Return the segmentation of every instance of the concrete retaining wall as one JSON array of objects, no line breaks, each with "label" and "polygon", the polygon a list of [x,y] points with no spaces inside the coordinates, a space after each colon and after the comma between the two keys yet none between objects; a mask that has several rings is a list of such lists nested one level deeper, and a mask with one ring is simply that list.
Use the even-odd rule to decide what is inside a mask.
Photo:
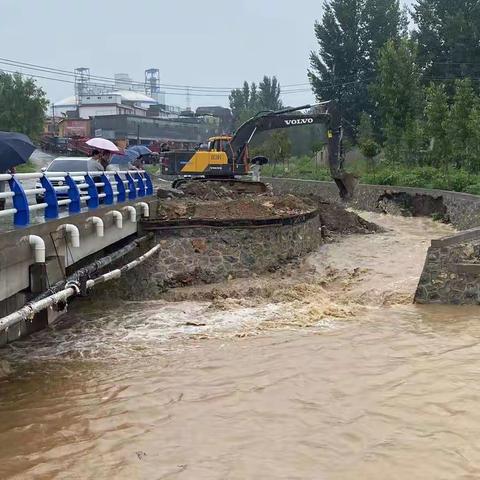
[{"label": "concrete retaining wall", "polygon": [[428,250],[425,263],[415,296],[416,303],[469,304],[480,304],[480,228],[474,228],[440,239],[432,240],[431,245]]},{"label": "concrete retaining wall", "polygon": [[[386,193],[405,193],[413,197],[423,195],[441,200],[451,223],[462,232],[440,239],[432,240],[415,295],[415,303],[465,304],[480,304],[480,227],[480,196],[454,192],[416,188],[372,185],[358,185],[354,198],[348,204],[361,210],[379,211],[379,199]],[[292,179],[267,178],[277,193],[291,193],[299,195],[317,194],[328,200],[341,202],[335,183]]]},{"label": "concrete retaining wall", "polygon": [[[359,184],[354,197],[349,203],[352,207],[368,211],[378,211],[378,199],[386,192],[404,192],[413,196],[418,195],[426,195],[436,198],[441,198],[447,210],[447,214],[452,224],[459,230],[469,229],[480,225],[480,196],[448,191],[405,187],[394,187],[388,186]],[[327,200],[340,202],[337,188],[333,182],[327,182],[307,180],[276,178],[265,178],[264,180],[272,185],[275,192],[301,195],[318,194]]]},{"label": "concrete retaining wall", "polygon": [[322,241],[319,216],[315,215],[301,222],[290,225],[247,226],[230,228],[204,227],[195,228],[191,227],[181,228],[172,227],[156,232],[156,241],[163,245],[158,254],[141,268],[133,271],[125,278],[119,286],[124,294],[134,298],[149,297],[170,287],[200,283],[211,283],[221,281],[231,277],[247,277],[254,272],[261,273],[274,270],[284,263],[314,250]]}]

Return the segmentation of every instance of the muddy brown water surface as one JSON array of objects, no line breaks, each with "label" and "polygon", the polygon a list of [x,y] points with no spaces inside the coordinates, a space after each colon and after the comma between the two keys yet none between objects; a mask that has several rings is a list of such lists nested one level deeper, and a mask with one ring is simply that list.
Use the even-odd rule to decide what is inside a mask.
[{"label": "muddy brown water surface", "polygon": [[0,351],[12,374],[0,382],[0,479],[237,479],[475,479],[480,477],[480,386],[478,379],[480,348],[480,310],[476,307],[416,306],[410,303],[430,239],[450,233],[450,227],[427,220],[364,214],[366,218],[390,230],[372,235],[354,235],[322,247],[299,266],[264,277],[229,282],[225,285],[178,290],[156,301],[102,305],[98,300],[78,302],[60,324]]}]

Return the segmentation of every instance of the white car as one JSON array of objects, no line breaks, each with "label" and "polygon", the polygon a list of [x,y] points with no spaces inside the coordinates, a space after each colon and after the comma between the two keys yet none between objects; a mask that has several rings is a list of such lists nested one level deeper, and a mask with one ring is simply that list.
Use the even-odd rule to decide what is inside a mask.
[{"label": "white car", "polygon": [[[92,172],[97,170],[92,168],[96,162],[88,157],[58,157],[51,162],[46,168],[42,168],[42,172]],[[63,186],[65,182],[63,178],[48,177],[54,187]],[[57,198],[60,199],[68,198],[68,191],[66,189],[57,191]],[[44,193],[39,193],[35,195],[37,203],[44,203]],[[84,178],[79,178],[74,180],[78,184],[84,183]],[[40,182],[36,182],[35,188],[40,189],[42,188]]]}]

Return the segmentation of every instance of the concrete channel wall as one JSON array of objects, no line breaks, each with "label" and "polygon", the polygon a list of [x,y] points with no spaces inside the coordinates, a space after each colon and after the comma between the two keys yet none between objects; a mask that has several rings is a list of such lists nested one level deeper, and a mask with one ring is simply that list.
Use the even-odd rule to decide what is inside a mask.
[{"label": "concrete channel wall", "polygon": [[[381,197],[387,193],[405,193],[412,197],[419,196],[425,196],[440,200],[446,208],[446,214],[453,226],[460,230],[469,229],[480,225],[480,196],[448,191],[405,187],[359,184],[356,189],[355,197],[347,204],[360,210],[373,211],[380,211],[378,204]],[[327,200],[340,202],[337,188],[333,182],[326,182],[296,179],[276,178],[265,178],[264,180],[272,185],[275,192],[303,195],[315,194],[321,196]]]},{"label": "concrete channel wall", "polygon": [[308,214],[290,218],[286,218],[264,225],[249,225],[213,226],[212,225],[157,227],[154,220],[143,223],[142,228],[155,233],[155,241],[161,245],[158,255],[139,269],[131,271],[119,287],[124,295],[135,298],[152,296],[170,287],[181,286],[199,283],[210,283],[222,281],[232,277],[247,277],[255,273],[259,274],[274,270],[285,263],[313,251],[322,241],[319,217],[317,211]]},{"label": "concrete channel wall", "polygon": [[[381,200],[386,196],[393,197],[405,194],[412,199],[418,199],[424,203],[431,203],[431,198],[441,207],[444,215],[461,232],[439,239],[433,239],[428,250],[424,266],[415,295],[415,303],[464,304],[480,304],[480,196],[446,191],[404,187],[396,187],[373,185],[358,185],[355,196],[348,204],[353,207],[369,211],[382,211]],[[299,195],[319,195],[330,201],[340,201],[335,184],[328,182],[288,179],[269,178],[268,181],[277,193],[293,193]]]},{"label": "concrete channel wall", "polygon": [[428,250],[425,263],[415,296],[415,302],[420,303],[475,304],[480,304],[480,227],[463,231],[450,236],[432,240],[431,245]]}]

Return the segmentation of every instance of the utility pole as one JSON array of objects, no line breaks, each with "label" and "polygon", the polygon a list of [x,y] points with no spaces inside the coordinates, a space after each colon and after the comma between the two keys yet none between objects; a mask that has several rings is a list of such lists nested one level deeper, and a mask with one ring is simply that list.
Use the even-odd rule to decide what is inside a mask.
[{"label": "utility pole", "polygon": [[191,101],[190,92],[190,88],[191,87],[187,86],[186,97],[186,101],[187,105],[186,106],[186,110],[190,111],[191,109]]},{"label": "utility pole", "polygon": [[55,107],[53,103],[52,104],[52,119],[53,135],[56,136],[56,132],[55,115]]}]

